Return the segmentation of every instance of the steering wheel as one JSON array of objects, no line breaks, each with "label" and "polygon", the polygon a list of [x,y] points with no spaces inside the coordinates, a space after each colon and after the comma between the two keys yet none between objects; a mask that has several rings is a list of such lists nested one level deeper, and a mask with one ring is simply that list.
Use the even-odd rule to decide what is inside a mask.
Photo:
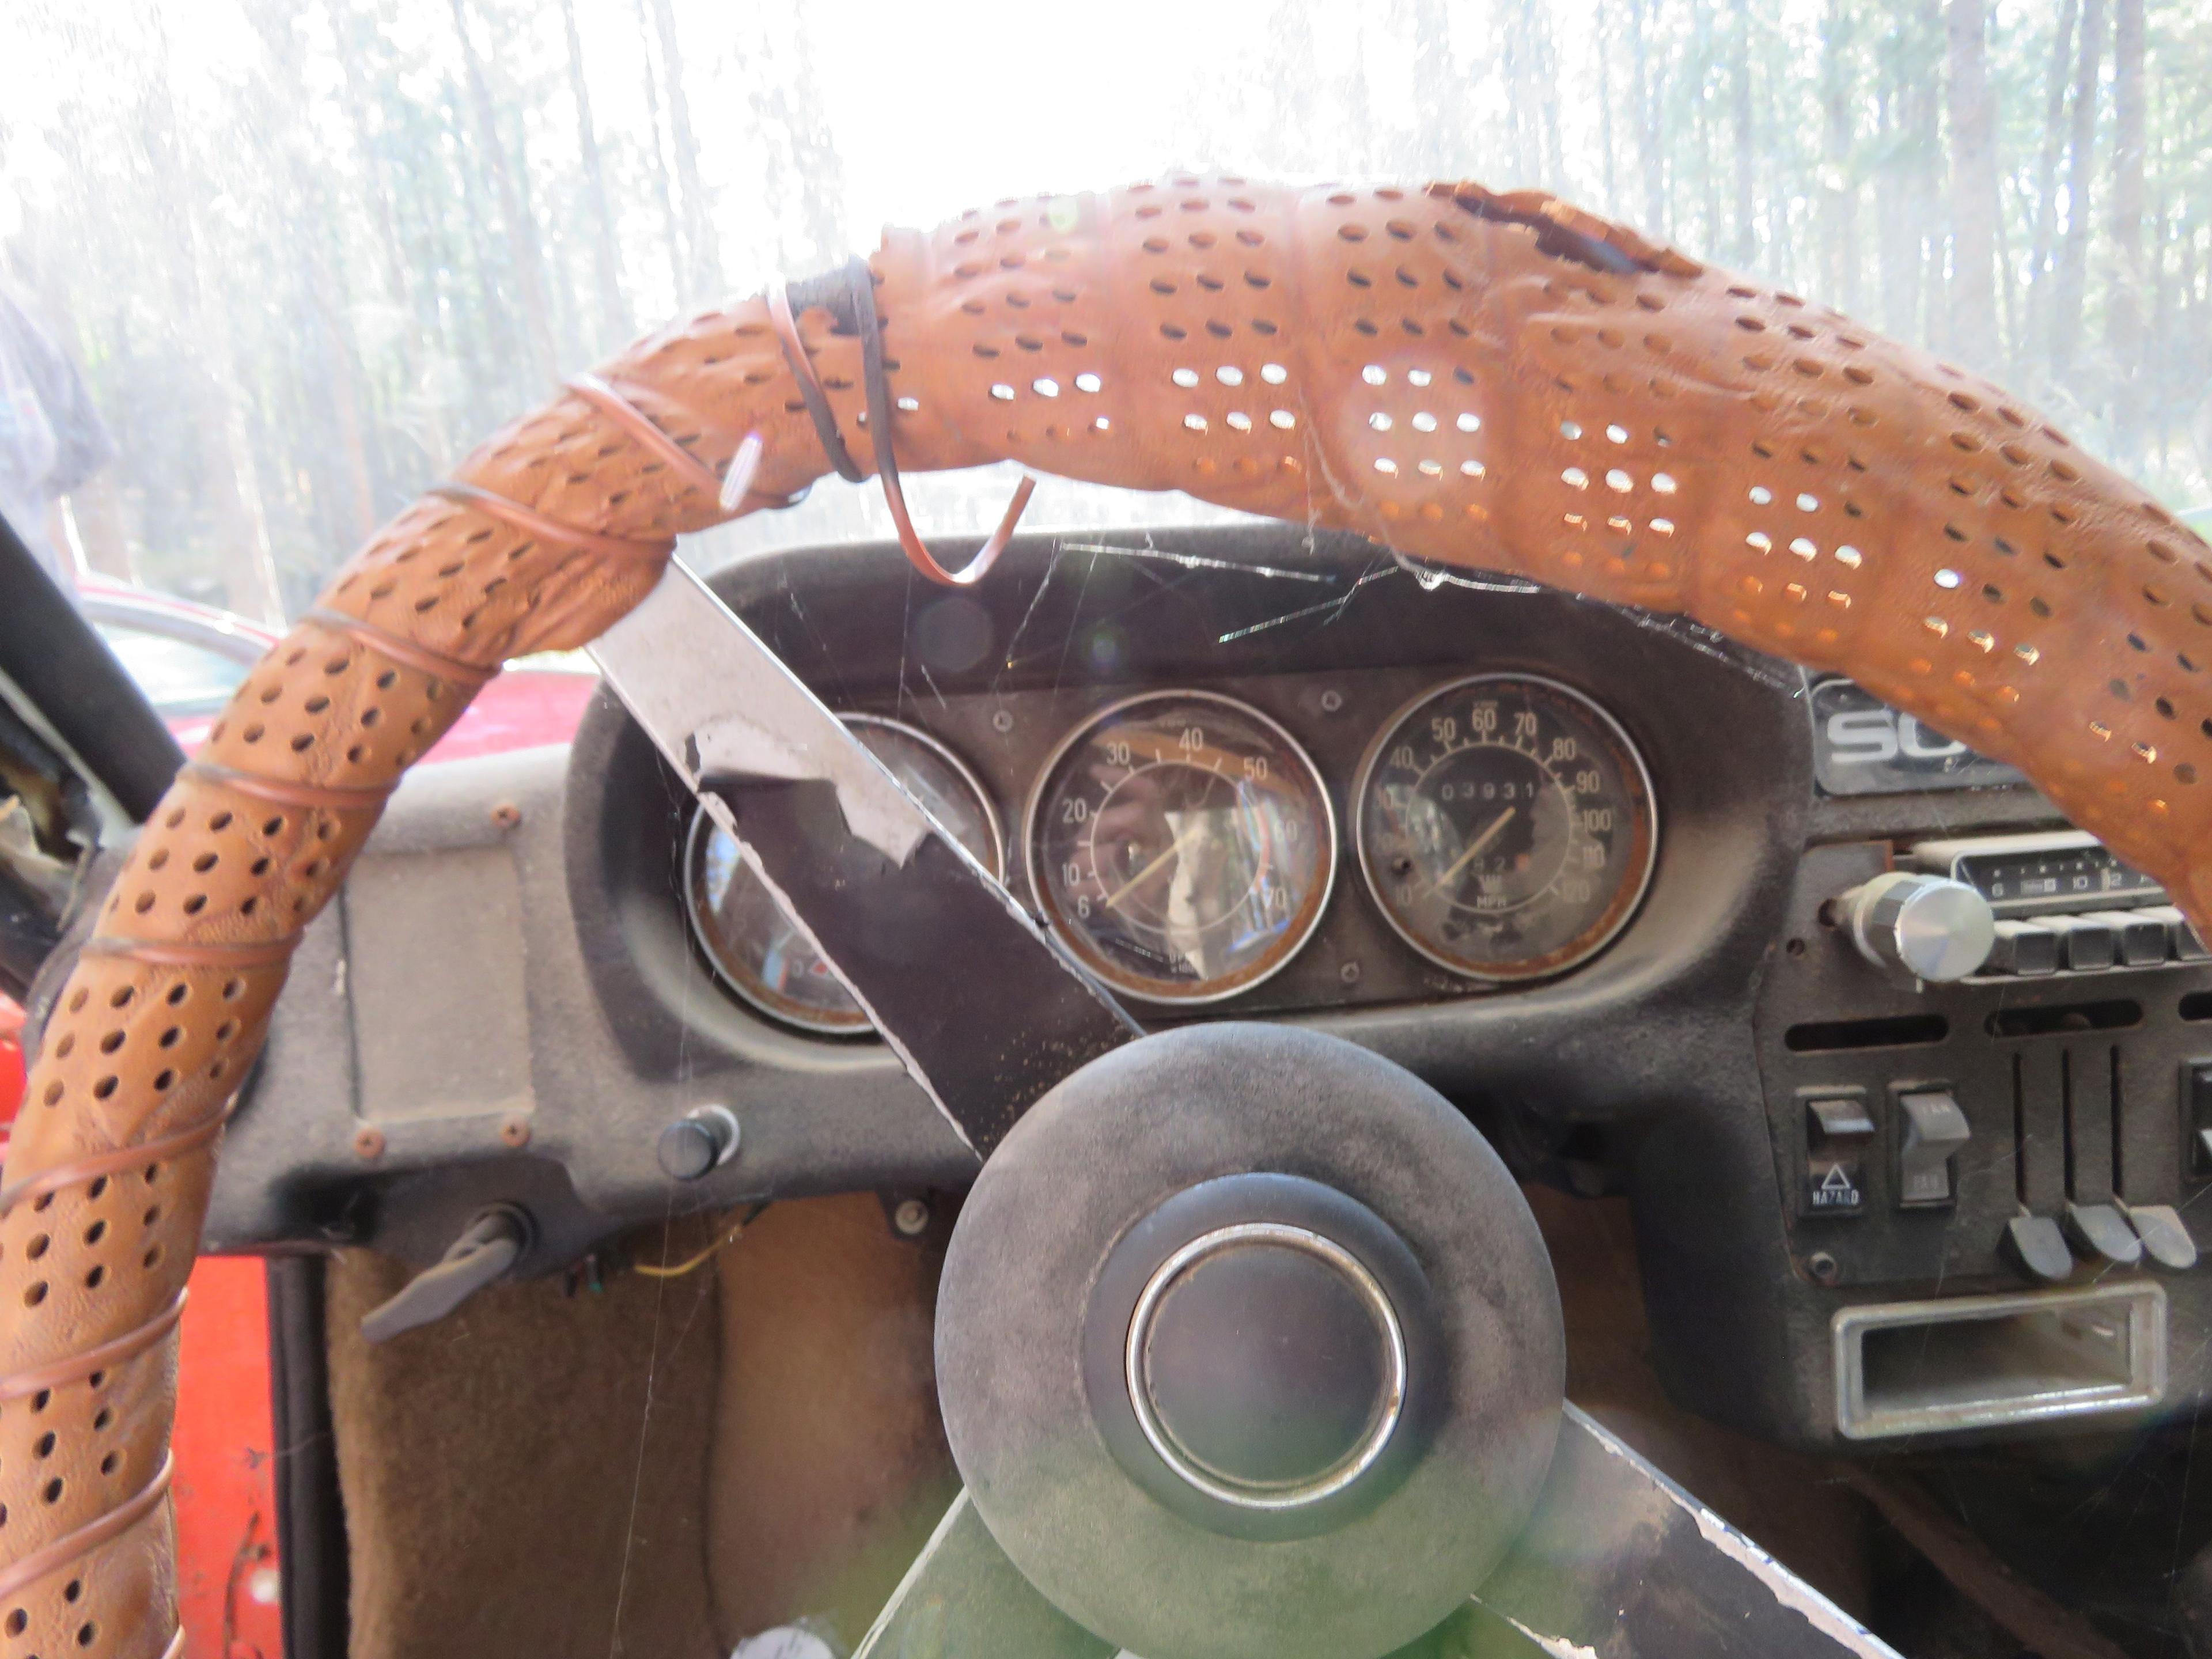
[{"label": "steering wheel", "polygon": [[[0,1192],[0,1630],[9,1656],[177,1654],[167,1492],[177,1324],[230,1099],[256,1052],[299,933],[331,896],[394,785],[507,658],[587,643],[656,589],[679,534],[789,499],[828,471],[882,478],[915,562],[947,579],[896,496],[896,471],[1000,461],[1360,532],[1415,557],[1514,573],[1614,602],[1686,614],[1748,645],[1829,670],[2027,773],[2065,812],[2212,922],[2211,548],[2000,389],[1763,283],[1705,266],[1545,196],[1455,185],[1294,190],[1183,175],[1105,194],[1012,200],[925,233],[890,232],[865,271],[678,322],[506,429],[374,538],[251,676],[142,833],[46,1029]],[[1633,1547],[1690,1602],[1772,1567],[1561,1404],[1559,1311],[1540,1238],[1504,1168],[1466,1121],[1410,1074],[1327,1038],[1235,1024],[1146,1038],[1068,963],[1025,954],[996,980],[1063,982],[1078,1038],[1007,1036],[1025,1062],[932,1091],[989,1158],[953,1242],[939,1308],[940,1394],[968,1489],[871,1639],[872,1651],[1187,1656],[1382,1652],[1475,1595],[1559,1653],[1588,1650],[1626,1595],[1595,1559]],[[795,761],[763,711],[736,757],[690,757],[739,828],[776,834],[775,791],[744,793],[744,778],[861,777],[827,750]],[[914,968],[888,1035],[923,1080],[970,1035],[955,1021],[902,1043],[951,993]],[[1869,1651],[1834,1610],[1778,1593],[1741,1632]],[[883,859],[926,861],[950,842],[922,826]],[[1227,1307],[1262,1313],[1224,1341]]]}]

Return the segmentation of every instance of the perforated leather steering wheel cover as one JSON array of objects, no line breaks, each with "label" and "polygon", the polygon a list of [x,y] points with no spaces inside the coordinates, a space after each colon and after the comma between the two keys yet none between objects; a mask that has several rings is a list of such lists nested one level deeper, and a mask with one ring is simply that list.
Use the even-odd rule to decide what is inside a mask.
[{"label": "perforated leather steering wheel cover", "polygon": [[[1852,676],[1889,701],[2027,771],[2073,819],[2168,885],[2201,924],[2212,917],[2211,786],[2212,549],[1996,387],[1768,287],[1707,268],[1535,192],[1501,196],[1472,185],[1296,191],[1184,175],[1106,195],[1014,199],[925,234],[891,232],[874,260],[902,465],[911,471],[1012,459],[1065,476],[1190,494],[1260,514],[1364,532],[1420,557],[1517,573],[1603,599],[1685,612],[1751,645]],[[511,655],[585,642],[649,590],[676,536],[723,517],[700,477],[599,404],[573,392],[511,426],[462,465],[458,497],[427,495],[379,534],[253,675],[140,840],[48,1030],[10,1152],[0,1266],[0,1633],[18,1652],[158,1655],[173,1643],[173,1553],[159,1482],[173,1398],[173,1334],[154,1330],[180,1293],[204,1212],[220,1115],[258,1046],[298,931],[328,901],[400,773],[450,725],[482,677]],[[763,302],[685,319],[599,368],[601,382],[636,391],[669,438],[717,473],[748,431],[767,448],[755,501],[799,491],[827,467]],[[848,447],[862,456],[859,348],[808,313],[799,324]],[[70,1378],[12,1394],[8,1378]]]}]

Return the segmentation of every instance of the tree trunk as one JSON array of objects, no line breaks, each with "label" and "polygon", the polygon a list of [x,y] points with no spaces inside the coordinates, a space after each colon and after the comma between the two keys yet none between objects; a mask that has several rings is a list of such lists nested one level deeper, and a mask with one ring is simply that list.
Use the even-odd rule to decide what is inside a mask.
[{"label": "tree trunk", "polygon": [[661,100],[653,51],[643,40],[649,26],[646,0],[635,0],[644,71],[644,88],[650,137],[649,165],[669,251],[674,300],[669,309],[680,310],[689,285],[691,262],[681,219],[678,213],[662,137]]},{"label": "tree trunk", "polygon": [[1633,103],[1637,117],[1638,151],[1641,169],[1644,233],[1660,238],[1671,236],[1671,218],[1668,211],[1664,143],[1661,115],[1662,89],[1650,65],[1646,29],[1646,8],[1653,0],[1629,0]]},{"label": "tree trunk", "polygon": [[592,216],[590,234],[600,339],[596,343],[599,351],[615,350],[635,331],[622,289],[619,242],[595,127],[573,0],[560,0],[572,99],[575,108],[580,164]]},{"label": "tree trunk", "polygon": [[1820,192],[1823,264],[1820,276],[1825,298],[1847,312],[1856,311],[1858,303],[1857,187],[1853,159],[1853,87],[1849,58],[1854,31],[1850,0],[1829,0],[1822,27],[1821,94],[1824,115],[1824,174]]},{"label": "tree trunk", "polygon": [[2143,359],[2143,280],[2142,221],[2143,210],[2146,132],[2144,0],[2116,0],[2114,34],[2114,136],[2110,234],[2113,262],[2106,307],[2106,343],[2112,367],[2112,436],[2115,461],[2125,471],[2139,459],[2142,449]]},{"label": "tree trunk", "polygon": [[1986,60],[1987,0],[1949,0],[1947,16],[1951,157],[1952,278],[1950,292],[1950,335],[1953,352],[1962,363],[1986,374],[1996,374],[1999,358],[1994,269],[1998,202],[1994,106]]},{"label": "tree trunk", "polygon": [[1734,171],[1735,261],[1740,268],[1749,269],[1757,263],[1759,246],[1754,204],[1754,146],[1750,56],[1751,17],[1747,0],[1732,0],[1730,38],[1731,114],[1735,151]]},{"label": "tree trunk", "polygon": [[535,223],[527,211],[500,132],[495,106],[468,21],[465,0],[452,0],[452,16],[460,48],[479,149],[497,197],[511,266],[523,314],[531,380],[541,384],[553,379],[556,361]]},{"label": "tree trunk", "polygon": [[[366,76],[354,29],[354,19],[344,0],[326,0],[325,11],[345,76],[347,117],[375,227],[385,286],[394,305],[412,318],[418,311],[398,228],[398,219],[386,161],[368,119],[376,99]],[[402,380],[411,387],[418,375],[416,342],[413,331],[399,331],[396,344]]]},{"label": "tree trunk", "polygon": [[671,143],[690,256],[686,301],[703,301],[719,297],[722,283],[711,208],[699,168],[699,153],[690,119],[672,0],[651,0],[653,23],[660,50],[667,97]]},{"label": "tree trunk", "polygon": [[191,416],[200,483],[210,499],[224,564],[224,597],[230,609],[277,628],[285,623],[285,606],[271,552],[254,454],[237,389],[247,383],[198,212],[202,194],[185,154],[167,68],[172,60],[166,39],[159,39],[161,70],[151,91],[143,131],[146,151],[156,173],[167,173],[164,191],[177,213],[184,258],[176,273],[181,303],[176,322],[178,337],[191,343],[193,362],[189,378],[197,406]]},{"label": "tree trunk", "polygon": [[1906,155],[1912,137],[1908,92],[1901,89],[1910,78],[1900,59],[1900,45],[1892,41],[1882,57],[1882,78],[1875,101],[1875,152],[1881,155],[1874,183],[1874,222],[1875,226],[1875,276],[1881,283],[1883,327],[1893,334],[1917,335],[1915,315],[1920,288],[1920,240],[1915,229],[1911,159]]},{"label": "tree trunk", "polygon": [[1610,46],[1611,25],[1607,0],[1596,0],[1593,25],[1596,39],[1598,73],[1597,100],[1599,111],[1603,210],[1608,217],[1620,217],[1616,160],[1616,145],[1613,115],[1613,76]]},{"label": "tree trunk", "polygon": [[2072,106],[2067,178],[2067,223],[2054,283],[2051,362],[2053,383],[2062,386],[2070,374],[2082,330],[2098,101],[2099,66],[2105,27],[2103,0],[2084,0]]},{"label": "tree trunk", "polygon": [[2064,134],[2067,91],[2081,0],[2063,0],[2055,29],[2046,87],[2045,103],[2030,248],[2028,307],[2024,337],[2018,347],[2024,356],[2049,336],[2053,246],[2055,242],[2058,166]]}]

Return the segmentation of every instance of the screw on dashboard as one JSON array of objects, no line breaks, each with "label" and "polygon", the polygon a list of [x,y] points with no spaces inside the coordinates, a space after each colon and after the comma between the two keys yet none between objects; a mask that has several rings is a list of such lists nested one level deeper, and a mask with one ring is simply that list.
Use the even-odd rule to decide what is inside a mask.
[{"label": "screw on dashboard", "polygon": [[503,830],[512,830],[521,823],[522,814],[520,806],[511,802],[501,802],[491,809],[489,816],[492,823]]},{"label": "screw on dashboard", "polygon": [[499,1127],[499,1138],[502,1144],[511,1149],[520,1150],[529,1144],[532,1135],[532,1126],[528,1116],[520,1113],[510,1113],[503,1117]]},{"label": "screw on dashboard", "polygon": [[1322,691],[1320,697],[1320,706],[1323,713],[1334,714],[1341,711],[1344,706],[1345,699],[1340,690],[1332,688]]},{"label": "screw on dashboard", "polygon": [[1814,1279],[1823,1285],[1833,1285],[1840,1279],[1840,1267],[1835,1258],[1826,1251],[1813,1253],[1806,1261],[1807,1270]]},{"label": "screw on dashboard", "polygon": [[991,718],[991,724],[994,731],[1002,735],[1011,732],[1015,724],[1014,718],[1010,711],[1001,709],[994,713]]},{"label": "screw on dashboard", "polygon": [[929,1205],[922,1199],[909,1197],[900,1201],[894,1206],[891,1218],[894,1229],[903,1237],[915,1237],[925,1232],[930,1224],[931,1212]]},{"label": "screw on dashboard", "polygon": [[1339,977],[1341,983],[1348,987],[1358,983],[1362,976],[1362,965],[1358,960],[1352,960],[1343,963],[1339,969]]},{"label": "screw on dashboard", "polygon": [[384,1133],[373,1126],[364,1125],[356,1131],[352,1141],[352,1148],[356,1156],[365,1160],[372,1160],[380,1158],[386,1150],[386,1141]]}]

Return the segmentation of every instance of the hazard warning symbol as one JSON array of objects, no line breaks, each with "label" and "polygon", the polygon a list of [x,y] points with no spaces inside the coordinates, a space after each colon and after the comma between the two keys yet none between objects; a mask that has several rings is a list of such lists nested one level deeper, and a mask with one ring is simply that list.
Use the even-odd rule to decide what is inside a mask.
[{"label": "hazard warning symbol", "polygon": [[1856,1210],[1863,1205],[1863,1194],[1855,1177],[1856,1171],[1842,1161],[1826,1163],[1825,1170],[1817,1162],[1810,1173],[1812,1176],[1811,1206],[1819,1211]]}]

